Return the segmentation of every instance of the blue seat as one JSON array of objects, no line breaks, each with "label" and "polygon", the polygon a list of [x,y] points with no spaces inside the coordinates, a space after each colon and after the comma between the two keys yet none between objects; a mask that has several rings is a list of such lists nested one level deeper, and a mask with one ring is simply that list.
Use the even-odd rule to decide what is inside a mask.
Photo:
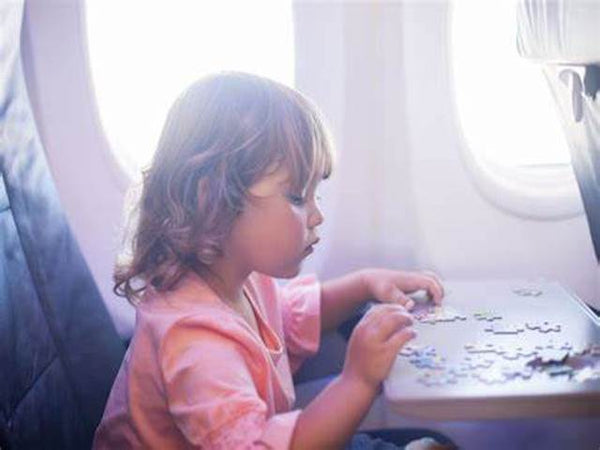
[{"label": "blue seat", "polygon": [[90,447],[95,428],[102,414],[104,405],[125,350],[108,314],[98,290],[74,239],[63,212],[47,165],[30,106],[23,76],[20,54],[20,36],[24,5],[20,1],[0,2],[0,449],[84,449]]}]

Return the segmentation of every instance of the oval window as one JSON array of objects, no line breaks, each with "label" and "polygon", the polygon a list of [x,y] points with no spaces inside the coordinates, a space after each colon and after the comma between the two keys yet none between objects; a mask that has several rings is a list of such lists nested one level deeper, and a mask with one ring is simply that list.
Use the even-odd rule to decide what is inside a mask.
[{"label": "oval window", "polygon": [[478,152],[488,162],[507,167],[530,167],[568,165],[570,161],[566,139],[562,130],[557,109],[540,66],[523,58],[518,54],[516,44],[516,3],[511,1],[456,0],[453,4],[452,48],[456,101],[464,134],[472,151]]},{"label": "oval window", "polygon": [[492,193],[493,201],[511,211],[541,218],[563,216],[581,212],[581,206],[571,165],[568,144],[561,125],[559,113],[541,66],[520,56],[516,44],[516,1],[474,0],[454,0],[451,9],[451,45],[450,50],[456,108],[466,149],[476,180],[487,194]]},{"label": "oval window", "polygon": [[89,59],[100,119],[111,148],[128,173],[135,176],[151,161],[169,106],[185,87],[204,74],[221,70],[240,70],[263,75],[289,85],[294,83],[294,56],[292,10],[291,1],[273,0],[256,0],[251,2],[240,0],[197,1],[87,0],[86,13]]}]

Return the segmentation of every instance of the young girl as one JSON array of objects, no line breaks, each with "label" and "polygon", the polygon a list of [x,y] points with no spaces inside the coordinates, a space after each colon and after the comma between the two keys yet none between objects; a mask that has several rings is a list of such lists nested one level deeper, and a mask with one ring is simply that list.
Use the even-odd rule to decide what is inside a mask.
[{"label": "young girl", "polygon": [[[332,148],[316,108],[298,92],[270,80],[242,73],[222,73],[197,81],[180,96],[171,109],[151,168],[145,174],[131,261],[117,268],[115,290],[138,306],[135,333],[112,390],[93,447],[110,449],[137,448],[173,449],[178,448],[235,449],[239,448],[310,449],[341,448],[349,441],[370,406],[401,347],[415,336],[407,310],[413,306],[405,293],[425,289],[437,303],[443,297],[442,285],[434,275],[369,268],[320,285],[313,276],[301,278],[280,287],[273,278],[294,278],[319,240],[317,230],[323,219],[315,192],[320,181],[332,173]],[[334,330],[360,303],[373,298],[385,303],[370,309],[355,329],[350,339],[343,371],[305,410],[293,410],[294,394],[292,375],[304,359],[317,351],[321,331]]]}]

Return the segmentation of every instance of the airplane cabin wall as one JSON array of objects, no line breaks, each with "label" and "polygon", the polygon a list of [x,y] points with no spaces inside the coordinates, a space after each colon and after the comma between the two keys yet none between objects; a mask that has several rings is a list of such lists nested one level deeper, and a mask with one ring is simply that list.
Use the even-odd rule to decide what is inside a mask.
[{"label": "airplane cabin wall", "polygon": [[[520,217],[496,207],[477,190],[462,156],[463,149],[453,103],[448,50],[448,4],[444,2],[379,2],[375,3],[299,2],[294,4],[296,48],[296,85],[319,104],[330,126],[338,149],[338,159],[333,178],[323,183],[323,207],[326,219],[321,231],[322,242],[303,270],[316,271],[325,279],[365,265],[381,265],[407,269],[432,269],[446,278],[519,278],[540,276],[559,281],[571,288],[583,299],[599,307],[597,268],[585,215],[561,220],[536,220]],[[118,246],[122,204],[126,187],[124,177],[110,153],[96,113],[86,56],[85,37],[80,20],[81,6],[78,2],[49,2],[29,0],[26,5],[26,20],[23,41],[24,62],[31,99],[40,132],[66,213],[121,335],[130,333],[133,320],[131,308],[111,292],[111,270]]]},{"label": "airplane cabin wall", "polygon": [[[326,212],[333,224],[328,224],[326,238],[332,242],[313,264],[325,277],[366,265],[391,265],[395,267],[434,270],[449,279],[519,278],[526,279],[545,278],[561,282],[590,304],[599,306],[597,265],[586,219],[583,213],[571,218],[545,220],[526,218],[498,207],[477,188],[463,155],[464,145],[455,110],[449,60],[449,2],[367,2],[330,5],[303,3],[296,5],[297,35],[329,37],[328,13],[343,33],[342,44],[330,50],[337,51],[343,46],[342,69],[333,69],[326,83],[335,91],[323,89],[323,76],[311,77],[330,58],[336,59],[338,55],[326,54],[327,44],[317,45],[298,54],[299,59],[310,59],[313,63],[303,62],[306,72],[298,71],[297,84],[316,99],[328,115],[341,121],[334,129],[339,149],[339,162],[331,190],[332,199],[326,198]],[[341,94],[343,100],[331,100]]]}]

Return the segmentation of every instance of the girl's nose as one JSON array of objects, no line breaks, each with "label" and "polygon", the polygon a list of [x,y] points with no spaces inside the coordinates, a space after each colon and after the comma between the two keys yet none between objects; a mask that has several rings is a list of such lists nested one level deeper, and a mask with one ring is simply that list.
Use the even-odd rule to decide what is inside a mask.
[{"label": "girl's nose", "polygon": [[308,225],[310,229],[315,228],[323,223],[324,219],[324,216],[319,206],[315,200],[313,203],[312,201],[313,207],[309,217],[309,221]]}]

